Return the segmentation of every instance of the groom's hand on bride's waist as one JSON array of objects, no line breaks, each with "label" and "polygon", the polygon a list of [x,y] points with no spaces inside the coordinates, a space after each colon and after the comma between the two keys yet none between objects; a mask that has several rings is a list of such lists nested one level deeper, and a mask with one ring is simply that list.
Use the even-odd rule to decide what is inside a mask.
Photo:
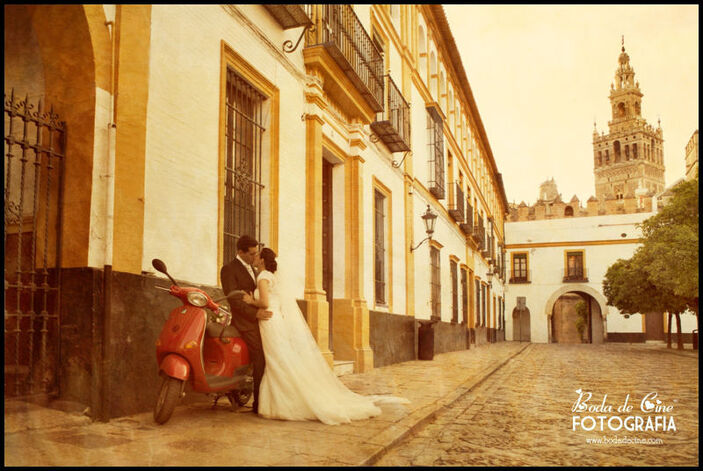
[{"label": "groom's hand on bride's waist", "polygon": [[273,314],[272,312],[267,310],[261,309],[259,309],[256,315],[257,319],[262,320],[267,320],[271,318]]}]

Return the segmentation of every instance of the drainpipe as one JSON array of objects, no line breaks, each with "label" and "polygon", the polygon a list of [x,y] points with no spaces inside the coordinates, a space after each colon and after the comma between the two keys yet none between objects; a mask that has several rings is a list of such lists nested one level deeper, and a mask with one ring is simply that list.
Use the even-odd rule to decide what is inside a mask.
[{"label": "drainpipe", "polygon": [[105,24],[109,29],[111,41],[110,107],[107,127],[108,143],[106,172],[103,176],[106,180],[105,242],[104,251],[103,292],[103,309],[102,330],[100,338],[100,350],[96,353],[100,359],[97,374],[99,378],[98,385],[98,393],[97,410],[94,418],[100,421],[108,422],[110,418],[110,403],[111,393],[109,371],[109,364],[112,357],[110,353],[112,273],[114,210],[114,178],[115,156],[115,55],[116,45],[115,22],[106,20]]},{"label": "drainpipe", "polygon": [[108,146],[107,153],[107,163],[106,174],[102,175],[107,181],[106,202],[105,237],[104,265],[112,265],[113,247],[114,202],[114,178],[115,156],[115,131],[116,127],[115,118],[115,58],[116,42],[115,25],[114,21],[108,21],[104,24],[109,28],[111,40],[111,64],[110,87],[110,106],[109,121],[107,124]]}]

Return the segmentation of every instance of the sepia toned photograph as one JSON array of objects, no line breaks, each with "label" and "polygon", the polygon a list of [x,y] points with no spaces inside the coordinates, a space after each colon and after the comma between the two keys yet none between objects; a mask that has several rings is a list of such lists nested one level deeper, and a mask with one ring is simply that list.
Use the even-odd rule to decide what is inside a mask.
[{"label": "sepia toned photograph", "polygon": [[4,466],[9,467],[348,467],[524,467],[699,467],[699,143],[699,6],[695,4],[568,5],[414,4],[14,4],[4,4]]}]

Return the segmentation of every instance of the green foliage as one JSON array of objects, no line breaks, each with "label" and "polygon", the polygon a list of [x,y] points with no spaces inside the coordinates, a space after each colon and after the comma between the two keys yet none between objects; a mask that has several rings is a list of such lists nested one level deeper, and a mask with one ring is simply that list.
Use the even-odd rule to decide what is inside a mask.
[{"label": "green foliage", "polygon": [[698,178],[681,183],[672,189],[673,197],[658,213],[640,224],[644,238],[642,250],[648,263],[645,268],[652,282],[679,296],[688,298],[697,305],[699,276],[698,271],[699,262],[698,233],[699,218],[698,213]]},{"label": "green foliage", "polygon": [[581,338],[585,329],[587,325],[588,314],[585,302],[583,301],[578,301],[575,306],[576,314],[577,312],[577,318],[575,324]]},{"label": "green foliage", "polygon": [[624,314],[644,313],[654,311],[663,312],[680,313],[690,309],[698,313],[698,178],[691,180],[682,182],[672,189],[673,197],[657,214],[644,221],[639,225],[643,233],[643,245],[637,249],[633,257],[627,260],[620,259],[608,268],[603,283],[604,292],[609,304],[615,306]]}]

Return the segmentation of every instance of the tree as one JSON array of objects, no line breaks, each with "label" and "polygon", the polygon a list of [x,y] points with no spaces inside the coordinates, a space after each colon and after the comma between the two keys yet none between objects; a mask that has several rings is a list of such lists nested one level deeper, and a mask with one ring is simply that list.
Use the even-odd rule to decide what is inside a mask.
[{"label": "tree", "polygon": [[[641,246],[629,260],[620,259],[608,268],[603,283],[604,294],[608,304],[616,307],[623,314],[631,314],[653,312],[668,312],[677,316],[678,336],[677,341],[679,350],[683,348],[682,339],[680,333],[680,313],[686,311],[688,304],[687,299],[653,283],[647,270],[649,262]],[[670,335],[671,329],[669,328],[668,344],[670,345]]]},{"label": "tree", "polygon": [[688,308],[698,315],[699,249],[699,242],[698,226],[699,222],[698,207],[698,177],[681,183],[672,188],[673,197],[658,213],[639,224],[643,235],[642,251],[648,263],[645,269],[653,283],[679,296],[687,298]]},{"label": "tree", "polygon": [[[609,304],[615,306],[624,314],[666,311],[676,316],[678,331],[678,349],[683,347],[680,333],[680,314],[689,310],[694,311],[698,324],[698,220],[698,178],[680,183],[671,189],[673,197],[658,213],[639,224],[643,235],[643,245],[636,250],[634,256],[627,260],[620,259],[610,266],[603,282],[604,292]],[[671,328],[669,328],[669,346]]]}]

